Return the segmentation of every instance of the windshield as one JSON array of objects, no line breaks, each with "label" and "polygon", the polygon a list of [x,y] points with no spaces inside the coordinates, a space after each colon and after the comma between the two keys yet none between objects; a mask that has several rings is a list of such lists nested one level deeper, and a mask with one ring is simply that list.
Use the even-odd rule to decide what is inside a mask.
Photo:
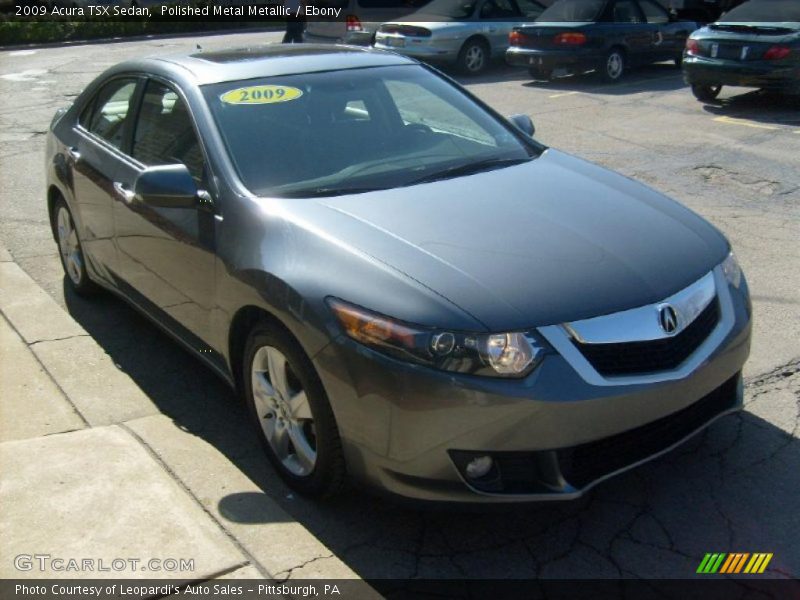
[{"label": "windshield", "polygon": [[409,65],[290,75],[204,86],[203,91],[240,178],[249,190],[258,195],[287,196],[331,195],[397,187],[438,178],[466,174],[472,164],[478,170],[530,159],[538,150],[535,144],[526,144],[522,135],[493,117],[454,86],[418,65]]},{"label": "windshield", "polygon": [[540,22],[593,22],[598,18],[605,4],[606,0],[559,0],[544,11],[536,20]]},{"label": "windshield", "polygon": [[718,21],[727,23],[734,22],[796,22],[800,24],[800,2],[796,0],[752,0],[733,9],[721,17]]},{"label": "windshield", "polygon": [[457,20],[470,19],[474,12],[478,0],[435,0],[423,6],[418,12],[420,14],[449,18]]}]

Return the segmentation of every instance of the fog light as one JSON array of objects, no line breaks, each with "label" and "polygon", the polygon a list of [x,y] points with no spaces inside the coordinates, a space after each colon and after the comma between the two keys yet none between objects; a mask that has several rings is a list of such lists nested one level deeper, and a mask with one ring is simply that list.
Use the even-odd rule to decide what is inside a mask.
[{"label": "fog light", "polygon": [[493,459],[489,456],[480,456],[473,459],[466,466],[465,471],[468,478],[473,479],[479,479],[489,473],[493,466]]}]

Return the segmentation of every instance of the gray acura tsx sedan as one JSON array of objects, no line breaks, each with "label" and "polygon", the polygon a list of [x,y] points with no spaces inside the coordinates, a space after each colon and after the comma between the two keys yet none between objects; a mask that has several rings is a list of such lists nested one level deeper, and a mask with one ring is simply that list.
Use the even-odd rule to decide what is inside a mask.
[{"label": "gray acura tsx sedan", "polygon": [[528,117],[504,118],[448,78],[410,58],[376,50],[345,47],[279,45],[128,61],[105,72],[53,119],[47,142],[47,204],[67,281],[78,294],[108,289],[138,308],[241,393],[270,462],[291,487],[308,495],[329,496],[349,478],[403,497],[425,500],[496,502],[575,498],[606,478],[664,453],[742,403],[741,370],[750,350],[751,308],[746,281],[723,234],[690,210],[637,182],[538,143]]}]

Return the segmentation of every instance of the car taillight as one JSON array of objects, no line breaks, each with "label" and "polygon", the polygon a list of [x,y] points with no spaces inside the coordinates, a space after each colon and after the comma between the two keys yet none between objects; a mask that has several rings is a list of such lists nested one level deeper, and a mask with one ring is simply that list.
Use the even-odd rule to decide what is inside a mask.
[{"label": "car taillight", "polygon": [[586,43],[587,39],[585,34],[577,32],[566,32],[555,35],[554,42],[557,45],[582,45]]},{"label": "car taillight", "polygon": [[526,37],[524,34],[518,31],[512,31],[509,35],[509,44],[512,46],[522,46]]},{"label": "car taillight", "polygon": [[354,15],[347,15],[346,18],[346,29],[348,32],[363,31],[363,27],[358,17]]},{"label": "car taillight", "polygon": [[687,54],[694,55],[699,55],[700,51],[699,41],[690,38],[686,40],[686,50]]},{"label": "car taillight", "polygon": [[791,54],[791,49],[786,46],[774,45],[767,50],[764,55],[764,60],[779,60],[785,58]]},{"label": "car taillight", "polygon": [[422,27],[412,26],[407,26],[401,29],[400,33],[412,37],[431,37],[432,33],[430,30]]}]

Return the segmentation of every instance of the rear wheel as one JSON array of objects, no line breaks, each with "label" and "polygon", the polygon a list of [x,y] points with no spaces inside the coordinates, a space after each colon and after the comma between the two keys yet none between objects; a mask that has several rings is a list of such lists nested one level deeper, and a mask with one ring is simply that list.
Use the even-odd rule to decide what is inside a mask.
[{"label": "rear wheel", "polygon": [[722,88],[722,85],[692,84],[691,88],[693,94],[699,101],[706,102],[711,102],[717,98]]},{"label": "rear wheel", "polygon": [[90,279],[87,272],[85,259],[75,224],[70,211],[63,198],[58,198],[54,204],[52,216],[52,224],[58,246],[60,259],[70,287],[79,295],[89,295],[96,292],[98,288]]},{"label": "rear wheel", "polygon": [[325,392],[312,364],[298,344],[286,333],[262,323],[256,326],[250,335],[245,350],[243,385],[246,402],[266,454],[284,481],[296,491],[310,496],[323,497],[332,495],[340,489],[344,481],[345,465],[336,422]]},{"label": "rear wheel", "polygon": [[618,82],[623,76],[626,65],[626,59],[624,51],[620,48],[612,48],[606,56],[605,60],[600,70],[600,75],[605,81],[613,83]]},{"label": "rear wheel", "polygon": [[485,41],[476,38],[467,40],[459,53],[458,60],[459,69],[465,74],[470,75],[476,75],[482,72],[488,66],[489,58],[489,48]]}]

